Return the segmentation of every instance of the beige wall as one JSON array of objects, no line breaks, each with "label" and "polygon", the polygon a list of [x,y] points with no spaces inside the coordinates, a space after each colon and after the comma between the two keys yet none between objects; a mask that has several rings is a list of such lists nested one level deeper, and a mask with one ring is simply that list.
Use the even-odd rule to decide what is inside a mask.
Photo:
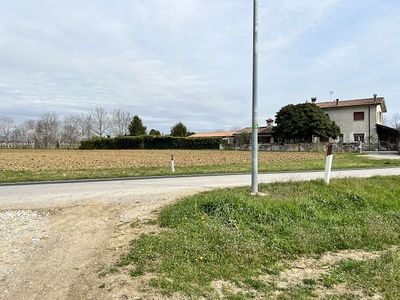
[{"label": "beige wall", "polygon": [[[343,133],[343,142],[347,143],[354,142],[354,134],[364,134],[365,142],[368,142],[369,132],[371,135],[371,142],[374,143],[377,139],[377,135],[376,128],[375,124],[382,124],[382,116],[381,105],[375,106],[363,106],[349,107],[335,108],[323,109],[326,115],[327,113],[331,120],[336,122],[336,123],[340,128],[342,135]],[[364,120],[354,121],[354,112],[364,112]],[[334,141],[338,142],[338,139]]]}]

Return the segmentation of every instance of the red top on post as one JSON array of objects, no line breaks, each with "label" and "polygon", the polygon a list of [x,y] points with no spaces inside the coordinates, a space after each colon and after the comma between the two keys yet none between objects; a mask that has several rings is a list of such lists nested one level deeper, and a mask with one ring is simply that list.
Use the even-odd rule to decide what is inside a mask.
[{"label": "red top on post", "polygon": [[327,151],[327,156],[334,154],[333,153],[333,145],[329,145]]}]

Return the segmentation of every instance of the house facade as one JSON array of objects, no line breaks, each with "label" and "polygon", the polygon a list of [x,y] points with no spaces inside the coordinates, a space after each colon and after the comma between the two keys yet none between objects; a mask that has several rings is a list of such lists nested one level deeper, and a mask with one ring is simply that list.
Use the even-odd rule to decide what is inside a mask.
[{"label": "house facade", "polygon": [[371,98],[348,100],[341,100],[337,99],[329,102],[317,102],[317,98],[311,98],[312,102],[322,109],[326,115],[340,127],[340,137],[336,140],[330,140],[330,142],[351,143],[358,142],[367,146],[368,150],[375,150],[379,148],[380,142],[397,144],[399,132],[395,129],[383,125],[383,114],[387,112],[386,104],[384,97],[377,97],[376,94]]}]

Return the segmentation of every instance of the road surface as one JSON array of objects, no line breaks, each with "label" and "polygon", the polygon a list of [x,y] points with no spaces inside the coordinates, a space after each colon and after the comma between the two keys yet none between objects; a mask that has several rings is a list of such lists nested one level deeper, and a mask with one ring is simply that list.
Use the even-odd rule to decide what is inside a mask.
[{"label": "road surface", "polygon": [[[0,209],[37,208],[35,207],[46,208],[61,205],[67,205],[78,204],[85,200],[95,199],[100,202],[105,203],[113,202],[118,203],[133,202],[137,201],[152,202],[171,197],[175,198],[183,194],[190,194],[200,191],[218,188],[251,185],[251,174],[234,174],[231,175],[189,176],[127,179],[115,180],[96,180],[69,182],[34,183],[30,184],[0,184]],[[258,177],[260,183],[266,183],[284,181],[295,181],[324,179],[324,171],[305,172],[260,173]],[[400,167],[393,167],[389,168],[369,169],[339,170],[332,171],[331,178],[350,177],[368,177],[378,175],[400,175]]]}]

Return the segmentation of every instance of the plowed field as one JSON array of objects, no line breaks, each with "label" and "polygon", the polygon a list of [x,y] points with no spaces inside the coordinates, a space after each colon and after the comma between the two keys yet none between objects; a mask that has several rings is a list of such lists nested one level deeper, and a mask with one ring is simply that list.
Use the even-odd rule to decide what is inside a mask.
[{"label": "plowed field", "polygon": [[[110,168],[162,167],[170,165],[170,157],[173,152],[175,165],[184,166],[215,165],[221,165],[235,163],[251,163],[251,151],[245,151],[193,150],[89,150],[74,150],[10,149],[0,149],[0,170],[10,170],[19,171],[28,170],[32,171],[51,170],[105,169]],[[290,153],[272,152],[263,152],[259,151],[259,162],[278,162],[319,159],[324,159],[325,153],[292,152]]]}]

